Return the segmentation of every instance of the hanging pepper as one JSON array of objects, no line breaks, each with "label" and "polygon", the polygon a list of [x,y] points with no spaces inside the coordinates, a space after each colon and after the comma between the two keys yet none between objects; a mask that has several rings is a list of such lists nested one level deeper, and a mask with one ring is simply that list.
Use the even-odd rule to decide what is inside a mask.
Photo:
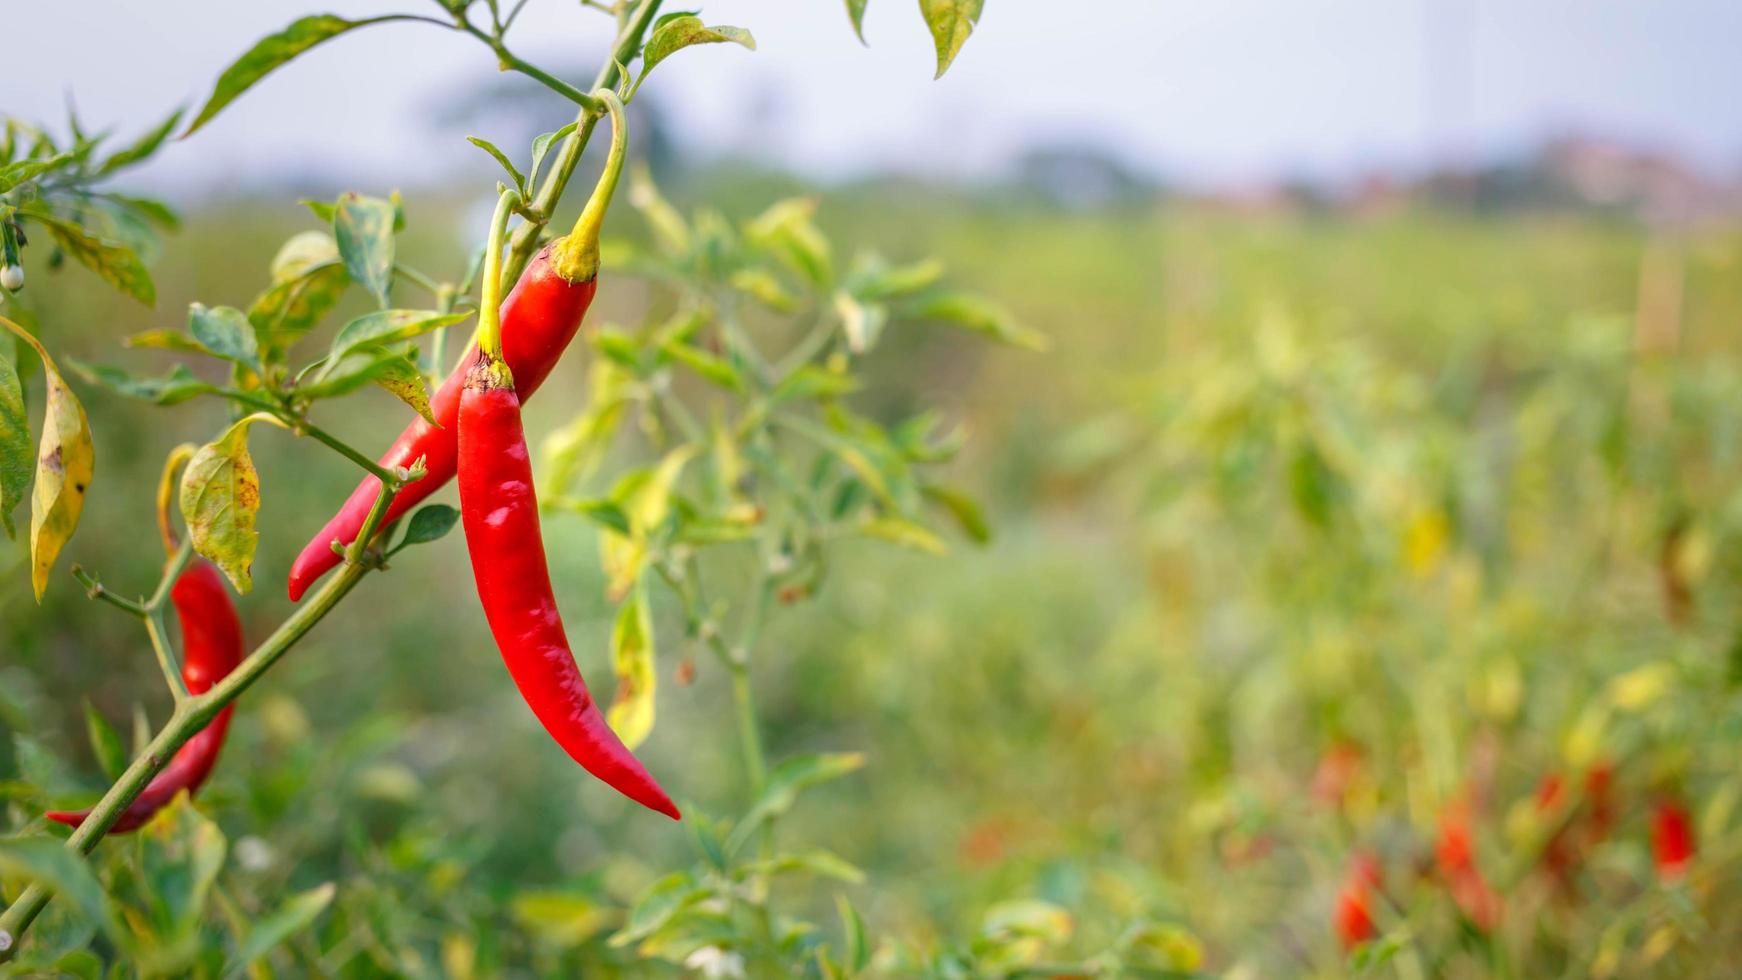
[{"label": "hanging pepper", "polygon": [[1363,851],[1356,855],[1336,898],[1333,923],[1338,939],[1345,950],[1351,950],[1377,936],[1377,928],[1371,912],[1376,893],[1381,884],[1382,874],[1381,866],[1375,854]]},{"label": "hanging pepper", "polygon": [[[556,605],[543,546],[536,498],[513,372],[502,353],[502,325],[496,312],[501,242],[516,195],[505,190],[497,208],[487,249],[477,355],[467,374],[458,409],[458,474],[462,521],[479,596],[496,643],[519,690],[546,730],[584,768],[633,800],[678,820],[676,806],[609,726],[577,668]],[[558,263],[575,254],[592,265],[584,270],[589,278],[596,272],[598,227],[620,171],[626,138],[621,105],[613,93],[603,92],[613,122],[613,144],[606,171],[573,232],[559,249]]]},{"label": "hanging pepper", "polygon": [[[597,219],[584,213],[574,233],[547,245],[534,256],[502,305],[500,315],[503,357],[514,376],[519,397],[525,401],[542,385],[577,332],[595,294],[598,265]],[[430,409],[435,425],[420,417],[411,422],[378,462],[386,469],[408,468],[421,457],[426,476],[403,487],[395,496],[380,526],[385,527],[452,480],[456,467],[458,410],[467,371],[477,357],[474,344],[430,399]],[[381,487],[378,479],[365,477],[333,518],[308,542],[293,563],[288,580],[288,597],[296,602],[316,580],[343,561],[332,544],[349,545],[361,529]],[[581,225],[594,220],[589,238]],[[617,176],[608,173],[606,178],[614,185]]]},{"label": "hanging pepper", "polygon": [[1678,880],[1684,876],[1696,850],[1693,822],[1688,809],[1678,798],[1663,798],[1655,806],[1652,823],[1652,844],[1654,863],[1660,880],[1667,882]]},{"label": "hanging pepper", "polygon": [[[223,577],[213,565],[198,559],[181,574],[169,594],[180,625],[183,650],[182,677],[190,695],[203,694],[238,665],[243,657],[243,630]],[[214,768],[227,734],[233,706],[225,706],[207,726],[190,738],[109,829],[109,833],[125,833],[139,828],[184,790],[191,794],[201,786]],[[76,828],[91,813],[89,809],[74,811],[49,811],[46,818]]]}]

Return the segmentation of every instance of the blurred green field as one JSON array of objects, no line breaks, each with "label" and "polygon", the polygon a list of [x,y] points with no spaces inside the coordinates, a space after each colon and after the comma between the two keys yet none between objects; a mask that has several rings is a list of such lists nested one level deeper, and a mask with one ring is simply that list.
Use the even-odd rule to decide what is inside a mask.
[{"label": "blurred green field", "polygon": [[[940,558],[862,542],[843,547],[817,599],[771,620],[755,674],[770,756],[864,751],[864,770],[809,792],[779,828],[785,848],[823,847],[865,870],[863,884],[807,883],[788,896],[790,912],[833,924],[835,891],[850,895],[875,939],[932,951],[973,945],[990,909],[1039,923],[1004,965],[1081,962],[1146,928],[1157,969],[1236,976],[1718,976],[1742,954],[1737,803],[1742,800],[1742,567],[1741,228],[1650,230],[1610,217],[1401,213],[1380,217],[1241,213],[1188,202],[1072,212],[1019,196],[884,183],[823,190],[819,222],[836,238],[902,260],[930,253],[1053,341],[1045,354],[997,348],[939,329],[892,335],[869,361],[861,411],[887,421],[934,402],[971,434],[951,477],[986,501],[996,537]],[[604,944],[631,900],[657,876],[698,859],[684,828],[648,818],[586,778],[536,729],[490,647],[456,534],[371,579],[242,702],[222,764],[199,800],[231,842],[230,898],[252,912],[327,879],[340,887],[327,940],[294,942],[282,965],[299,974],[661,976]],[[102,786],[83,732],[83,696],[124,728],[137,700],[163,715],[157,670],[134,624],[86,601],[64,576],[37,609],[18,545],[0,560],[0,777],[86,801]],[[280,241],[310,221],[294,204],[245,202],[194,213],[157,259],[158,309],[126,305],[81,270],[32,270],[32,299],[57,353],[155,368],[157,354],[118,348],[122,335],[181,323],[187,302],[247,304]],[[155,580],[151,493],[162,456],[179,441],[208,439],[224,419],[216,402],[155,410],[82,387],[97,437],[98,477],[70,557],[114,584]],[[671,682],[687,659],[675,608],[659,597],[659,725],[641,754],[691,813],[734,814],[746,805],[725,675],[701,657],[693,685]],[[290,557],[355,481],[343,462],[274,430],[254,437],[264,492],[256,590],[241,605],[257,639],[291,608],[279,586]],[[587,672],[609,677],[603,646],[611,625],[590,524],[557,516],[546,526],[560,598]],[[1469,809],[1478,867],[1504,905],[1495,923],[1461,910],[1435,854],[1446,812]],[[409,194],[403,251],[419,266],[455,269],[469,211],[438,195]],[[1377,943],[1348,959],[1332,928],[1333,904],[1356,852],[1382,862]],[[1653,870],[1652,807],[1674,797],[1693,809],[1699,853],[1680,877]],[[777,179],[734,173],[672,192],[746,215],[794,188]],[[377,391],[321,421],[364,446],[385,442],[407,411]],[[584,402],[585,365],[570,357],[527,415],[535,440]],[[649,302],[644,286],[607,280],[594,318],[636,322]],[[1596,834],[1585,773],[1613,768],[1612,820]],[[1534,802],[1553,773],[1571,789],[1550,806]],[[5,825],[22,829],[36,812],[15,801]],[[1546,855],[1572,847],[1571,869],[1557,876]]]}]

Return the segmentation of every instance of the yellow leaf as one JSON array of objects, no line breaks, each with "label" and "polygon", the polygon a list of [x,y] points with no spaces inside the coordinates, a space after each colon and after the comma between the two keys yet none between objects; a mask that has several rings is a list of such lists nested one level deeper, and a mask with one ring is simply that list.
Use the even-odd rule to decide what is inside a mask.
[{"label": "yellow leaf", "polygon": [[655,718],[656,671],[651,618],[644,588],[635,588],[620,609],[613,631],[611,646],[613,664],[617,679],[617,690],[607,715],[607,722],[630,749],[636,748],[651,733]]},{"label": "yellow leaf", "polygon": [[375,383],[415,410],[419,415],[432,425],[439,425],[431,410],[427,386],[422,373],[409,359],[399,359],[388,362],[379,375],[374,379]]},{"label": "yellow leaf", "polygon": [[254,529],[261,499],[258,477],[246,444],[247,427],[258,420],[283,425],[270,415],[257,413],[235,422],[219,439],[200,448],[186,466],[182,477],[179,502],[195,551],[221,568],[240,594],[251,590],[251,567],[259,535]]},{"label": "yellow leaf", "polygon": [[1405,563],[1414,574],[1426,576],[1436,568],[1445,552],[1450,538],[1450,525],[1443,513],[1437,509],[1428,509],[1420,512],[1411,520],[1404,532],[1403,548]]},{"label": "yellow leaf", "polygon": [[1644,665],[1612,679],[1608,688],[1609,701],[1617,708],[1624,711],[1638,711],[1659,700],[1671,687],[1675,674],[1674,669],[1666,663],[1653,663]]},{"label": "yellow leaf", "polygon": [[0,317],[0,322],[35,349],[44,366],[47,392],[42,436],[39,444],[32,501],[31,549],[32,559],[32,583],[36,599],[40,601],[56,559],[76,529],[94,472],[94,448],[85,411],[40,342],[12,321]]},{"label": "yellow leaf", "polygon": [[650,532],[664,521],[668,512],[672,489],[685,466],[701,449],[696,446],[685,446],[670,452],[652,472],[642,471],[642,478],[631,482],[614,500],[629,518],[632,532],[629,536],[608,532],[601,537],[602,566],[607,575],[607,595],[615,601],[625,596],[638,579],[648,557]]}]

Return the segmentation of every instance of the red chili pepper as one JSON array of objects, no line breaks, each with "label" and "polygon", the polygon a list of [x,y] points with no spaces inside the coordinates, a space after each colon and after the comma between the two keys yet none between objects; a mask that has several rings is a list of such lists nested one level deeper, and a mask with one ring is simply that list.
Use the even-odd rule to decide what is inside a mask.
[{"label": "red chili pepper", "polygon": [[1439,838],[1436,844],[1436,859],[1451,896],[1461,912],[1476,928],[1484,932],[1491,931],[1497,925],[1501,911],[1501,898],[1488,885],[1476,863],[1470,823],[1470,809],[1468,804],[1459,802],[1449,806],[1442,815]]},{"label": "red chili pepper", "polygon": [[575,664],[557,608],[546,563],[530,463],[520,418],[520,402],[509,379],[491,377],[488,360],[481,357],[462,394],[458,418],[459,484],[462,519],[478,592],[495,640],[522,695],[551,736],[584,768],[637,802],[677,819],[679,810],[607,724]]},{"label": "red chili pepper", "polygon": [[[1543,847],[1542,856],[1543,865],[1557,881],[1564,885],[1569,885],[1571,873],[1577,863],[1578,855],[1572,835],[1573,826],[1570,819],[1555,830]],[[1554,818],[1565,794],[1565,781],[1561,774],[1552,772],[1542,778],[1535,795],[1535,806],[1539,814]]]},{"label": "red chili pepper", "polygon": [[1370,852],[1361,852],[1356,855],[1337,897],[1334,913],[1334,929],[1344,949],[1349,950],[1376,937],[1377,930],[1371,911],[1374,894],[1381,884],[1381,867],[1377,857]]},{"label": "red chili pepper", "polygon": [[[596,273],[581,280],[566,279],[560,270],[563,254],[554,241],[534,257],[500,309],[503,352],[522,398],[528,398],[543,383],[578,330],[597,288]],[[429,401],[437,426],[419,417],[410,423],[378,462],[385,467],[409,467],[421,457],[427,475],[399,490],[381,525],[385,526],[446,485],[456,472],[456,422],[466,373],[476,356],[475,344]],[[343,560],[331,547],[335,540],[348,545],[360,531],[381,487],[375,477],[365,477],[335,516],[308,543],[292,564],[288,584],[289,599],[297,602],[311,584]]]},{"label": "red chili pepper", "polygon": [[1364,759],[1361,747],[1352,741],[1338,740],[1324,753],[1313,775],[1311,792],[1316,799],[1328,805],[1339,805],[1362,770]]},{"label": "red chili pepper", "polygon": [[[223,576],[210,564],[198,560],[184,571],[171,590],[171,600],[177,614],[183,639],[182,677],[190,694],[203,694],[238,665],[243,657],[242,628]],[[190,738],[113,824],[108,833],[125,833],[139,828],[184,790],[192,794],[202,785],[215,766],[227,732],[233,706],[226,706],[199,732]],[[91,810],[53,811],[44,814],[48,819],[74,827],[80,826]]]},{"label": "red chili pepper", "polygon": [[[479,597],[503,660],[527,703],[553,738],[583,767],[636,802],[679,820],[677,807],[608,725],[577,667],[564,630],[549,577],[530,462],[511,365],[502,360],[502,326],[497,309],[501,242],[515,197],[506,191],[498,203],[487,247],[476,362],[467,373],[457,412],[458,468],[461,515]],[[600,91],[613,122],[613,141],[605,172],[575,227],[559,249],[558,268],[584,267],[590,273],[597,268],[598,229],[621,169],[627,138],[621,103],[613,92]]]},{"label": "red chili pepper", "polygon": [[1654,861],[1660,880],[1675,881],[1685,875],[1688,865],[1696,851],[1696,838],[1691,816],[1686,806],[1677,799],[1664,799],[1659,802],[1654,811],[1652,826],[1652,842]]}]

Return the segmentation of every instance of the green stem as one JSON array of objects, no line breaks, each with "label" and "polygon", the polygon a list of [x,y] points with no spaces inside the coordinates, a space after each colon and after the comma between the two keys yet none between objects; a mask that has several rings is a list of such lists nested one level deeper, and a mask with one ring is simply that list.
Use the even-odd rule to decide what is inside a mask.
[{"label": "green stem", "polygon": [[179,656],[169,638],[163,615],[163,609],[173,586],[191,559],[193,552],[191,537],[180,544],[166,566],[154,594],[143,606],[144,619],[149,640],[173,697],[178,704],[188,699],[189,693],[184,680]]},{"label": "green stem", "polygon": [[103,586],[101,582],[78,565],[74,565],[71,571],[76,580],[85,587],[87,596],[92,599],[108,603],[140,619],[144,619],[147,613],[143,604],[117,595]]},{"label": "green stem", "polygon": [[152,596],[146,603],[146,610],[160,610],[166,603],[176,581],[191,560],[193,552],[191,539],[180,542],[167,564],[158,585]]},{"label": "green stem", "polygon": [[395,264],[393,270],[396,275],[429,292],[439,300],[443,294],[444,286],[425,273],[403,264]]},{"label": "green stem", "polygon": [[[166,724],[112,786],[67,841],[67,846],[87,855],[143,789],[163,769],[175,752],[254,682],[336,606],[373,566],[364,563],[344,566],[234,670],[206,693],[180,702]],[[32,884],[0,917],[0,964],[15,956],[19,939],[46,905],[51,895],[41,884]]]},{"label": "green stem", "polygon": [[398,479],[396,475],[353,447],[305,419],[294,417],[285,418],[283,411],[275,409],[274,414],[286,420],[293,428],[293,430],[311,437],[333,449],[365,470],[385,485],[397,483]]},{"label": "green stem", "polygon": [[[377,566],[375,562],[357,561],[343,565],[233,671],[204,694],[181,701],[166,724],[112,786],[68,840],[68,846],[86,855],[182,745],[266,672],[341,601],[360,580]],[[382,482],[382,489],[357,540],[372,540],[401,480],[344,442],[299,418],[287,418],[283,407],[263,401],[253,403],[294,424],[297,431],[310,435],[353,461]],[[599,115],[584,107],[576,131],[565,140],[560,155],[533,202],[534,212],[548,216],[565,187]],[[0,916],[0,964],[15,958],[23,934],[49,901],[51,892],[34,882]],[[613,86],[619,77],[618,63],[631,60],[658,9],[661,0],[643,0],[623,24],[610,59],[599,71],[594,88]],[[539,225],[529,221],[515,232],[507,264],[495,278],[497,284],[516,281],[538,245]],[[370,21],[421,21],[447,27],[443,22],[413,15],[387,15]],[[0,325],[11,327],[34,342],[23,330],[0,318]]]},{"label": "green stem", "polygon": [[767,771],[747,665],[737,664],[732,669],[732,687],[741,752],[747,773],[750,778],[753,794],[759,796],[766,787]]},{"label": "green stem", "polygon": [[[576,118],[577,128],[563,142],[554,163],[531,202],[531,210],[546,216],[552,214],[582,154],[600,114],[584,109]],[[623,23],[609,59],[601,68],[593,84],[594,90],[615,86],[621,76],[617,64],[627,64],[637,53],[643,36],[657,14],[662,0],[642,0]],[[529,221],[517,228],[511,240],[509,257],[503,271],[503,280],[509,284],[515,283],[538,247],[543,223]]]},{"label": "green stem", "polygon": [[146,628],[154,653],[175,701],[179,703],[186,700],[189,695],[174,648],[169,640],[165,623],[160,610],[152,610],[145,617]]}]

